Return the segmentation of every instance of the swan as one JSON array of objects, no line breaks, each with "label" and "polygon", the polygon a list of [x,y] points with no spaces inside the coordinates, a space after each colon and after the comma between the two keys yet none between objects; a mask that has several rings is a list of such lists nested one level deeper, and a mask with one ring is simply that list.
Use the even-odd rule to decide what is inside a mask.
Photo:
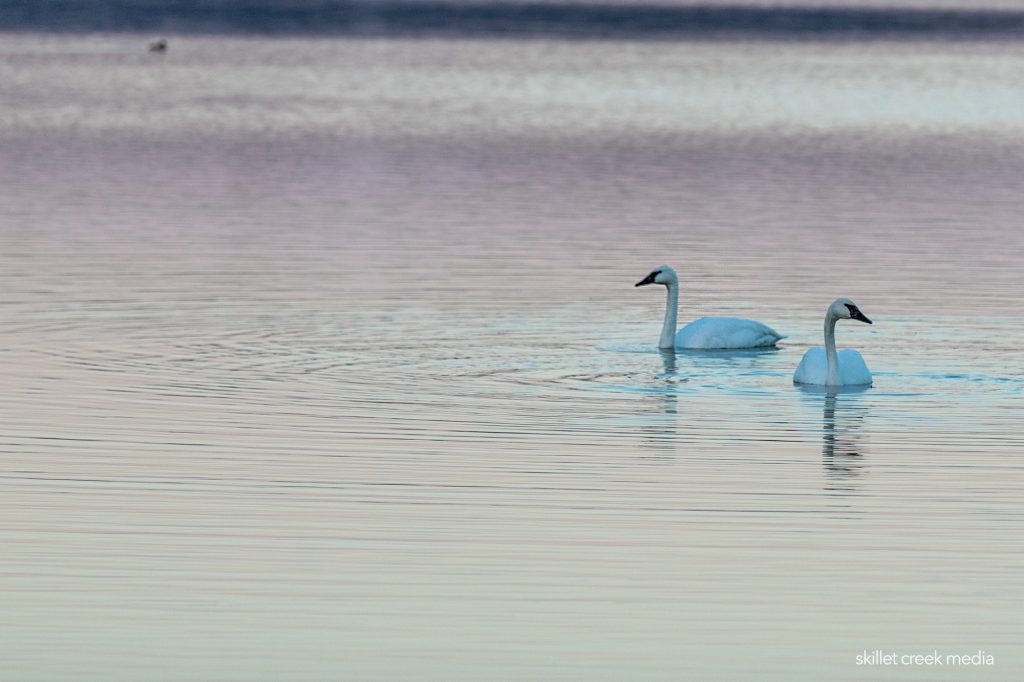
[{"label": "swan", "polygon": [[666,265],[656,268],[634,287],[639,287],[654,284],[664,285],[667,289],[667,306],[658,348],[702,349],[706,350],[721,349],[740,349],[770,347],[784,337],[769,327],[759,322],[747,319],[727,317],[706,317],[695,320],[676,332],[679,285],[678,275],[674,269]]},{"label": "swan", "polygon": [[842,297],[835,300],[826,311],[824,325],[825,349],[818,347],[809,349],[804,355],[794,374],[793,383],[819,385],[832,387],[839,386],[871,385],[873,380],[871,373],[859,352],[852,349],[844,349],[837,352],[835,344],[835,326],[839,319],[853,319],[869,324],[873,324],[849,298]]}]

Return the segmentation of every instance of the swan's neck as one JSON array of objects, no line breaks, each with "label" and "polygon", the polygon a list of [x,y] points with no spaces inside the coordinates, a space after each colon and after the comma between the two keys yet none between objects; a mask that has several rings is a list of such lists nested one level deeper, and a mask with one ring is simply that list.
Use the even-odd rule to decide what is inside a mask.
[{"label": "swan's neck", "polygon": [[836,346],[835,341],[835,327],[839,318],[833,315],[830,310],[826,315],[824,325],[825,346],[827,361],[827,385],[839,385],[842,383],[840,378]]},{"label": "swan's neck", "polygon": [[678,285],[673,283],[666,286],[667,292],[667,300],[666,309],[663,326],[659,342],[659,348],[674,348],[677,322],[678,294]]}]

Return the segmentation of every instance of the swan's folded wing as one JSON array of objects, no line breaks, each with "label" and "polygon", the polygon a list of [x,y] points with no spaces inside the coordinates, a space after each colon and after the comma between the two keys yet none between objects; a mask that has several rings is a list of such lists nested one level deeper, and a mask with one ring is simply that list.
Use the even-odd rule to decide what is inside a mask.
[{"label": "swan's folded wing", "polygon": [[706,317],[693,321],[677,332],[675,343],[677,348],[710,350],[717,349],[736,349],[770,347],[783,337],[771,328],[757,321],[742,318],[722,317]]},{"label": "swan's folded wing", "polygon": [[873,383],[873,377],[861,354],[857,350],[851,349],[843,349],[838,351],[838,358],[840,374],[843,385],[869,385]]},{"label": "swan's folded wing", "polygon": [[793,381],[800,384],[823,385],[827,383],[827,358],[824,348],[818,347],[807,350],[794,373]]}]

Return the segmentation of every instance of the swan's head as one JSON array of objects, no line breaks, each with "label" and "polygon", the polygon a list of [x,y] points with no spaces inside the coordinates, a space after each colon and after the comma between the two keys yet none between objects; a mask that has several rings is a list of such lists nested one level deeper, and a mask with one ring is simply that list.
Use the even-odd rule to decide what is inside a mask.
[{"label": "swan's head", "polygon": [[634,285],[638,287],[653,284],[669,285],[678,283],[678,276],[674,269],[666,265],[662,265],[653,270],[642,280]]},{"label": "swan's head", "polygon": [[872,321],[863,314],[855,303],[848,298],[842,297],[835,300],[830,307],[829,312],[835,317],[841,319],[851,319],[860,321],[872,325]]}]

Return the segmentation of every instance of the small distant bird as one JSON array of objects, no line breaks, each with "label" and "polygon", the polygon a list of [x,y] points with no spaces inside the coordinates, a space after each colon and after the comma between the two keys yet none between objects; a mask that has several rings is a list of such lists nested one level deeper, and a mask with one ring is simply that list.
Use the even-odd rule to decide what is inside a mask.
[{"label": "small distant bird", "polygon": [[155,41],[150,43],[148,47],[148,51],[152,53],[161,53],[166,52],[167,48],[167,41],[161,38],[161,39]]}]

